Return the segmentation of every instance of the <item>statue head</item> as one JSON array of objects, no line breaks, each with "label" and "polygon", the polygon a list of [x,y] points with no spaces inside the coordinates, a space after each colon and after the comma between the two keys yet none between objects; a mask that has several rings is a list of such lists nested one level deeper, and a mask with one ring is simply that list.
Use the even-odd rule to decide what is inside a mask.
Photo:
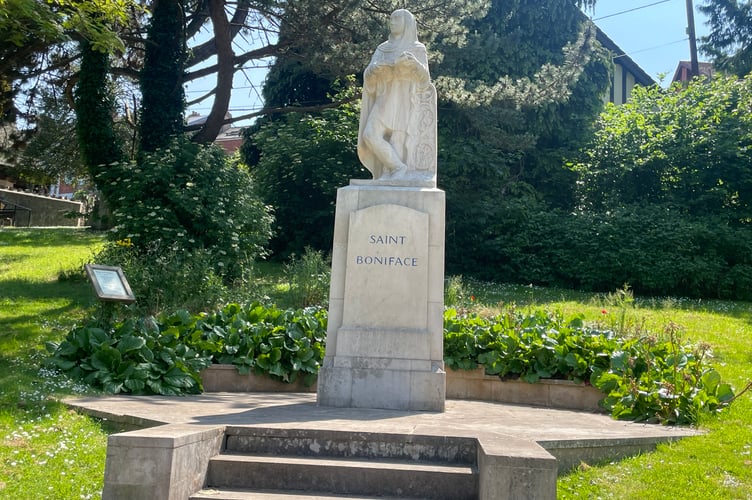
[{"label": "statue head", "polygon": [[414,16],[408,11],[404,9],[398,9],[391,14],[390,19],[390,41],[399,43],[400,45],[408,46],[418,41],[417,34],[417,28]]}]

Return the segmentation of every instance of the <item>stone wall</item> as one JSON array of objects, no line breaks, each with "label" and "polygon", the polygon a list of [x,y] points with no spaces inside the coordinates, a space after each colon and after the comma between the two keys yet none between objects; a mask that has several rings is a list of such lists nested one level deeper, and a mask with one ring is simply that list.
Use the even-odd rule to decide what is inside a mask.
[{"label": "stone wall", "polygon": [[0,201],[20,206],[30,210],[19,209],[16,213],[14,225],[18,227],[69,226],[79,227],[84,225],[84,217],[70,218],[64,215],[71,212],[83,213],[83,203],[25,192],[6,189],[0,189]]}]

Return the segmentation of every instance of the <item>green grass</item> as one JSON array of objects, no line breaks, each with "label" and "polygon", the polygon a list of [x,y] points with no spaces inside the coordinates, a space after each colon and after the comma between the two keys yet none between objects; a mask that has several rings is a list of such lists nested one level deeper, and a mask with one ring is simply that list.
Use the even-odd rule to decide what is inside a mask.
[{"label": "green grass", "polygon": [[[102,486],[107,435],[97,422],[70,411],[55,401],[55,397],[86,390],[41,367],[45,342],[60,339],[71,324],[89,314],[94,303],[91,288],[75,271],[90,257],[93,248],[103,240],[102,235],[79,229],[27,229],[0,229],[0,498],[27,499],[66,499],[99,498]],[[60,273],[70,278],[64,281],[57,280]]]},{"label": "green grass", "polygon": [[[98,422],[67,410],[54,399],[87,390],[41,368],[45,341],[61,339],[72,324],[91,314],[95,305],[92,289],[77,271],[103,239],[103,235],[82,230],[53,229],[1,229],[0,234],[0,498],[27,499],[74,499],[99,497],[102,486],[107,434]],[[718,416],[705,419],[701,427],[707,434],[658,447],[658,451],[612,464],[585,464],[558,480],[559,498],[670,499],[752,499],[752,394],[747,393]],[[538,287],[502,285],[463,280],[461,306],[492,312],[500,307],[560,310],[567,316],[582,314],[589,320],[633,334],[659,334],[670,320],[682,326],[685,340],[712,344],[715,364],[722,376],[739,390],[752,378],[752,304],[739,302],[703,301],[671,298],[622,300],[616,297]],[[252,274],[252,289],[245,293],[267,295],[271,301],[284,303],[288,288],[280,265],[257,263]]]}]

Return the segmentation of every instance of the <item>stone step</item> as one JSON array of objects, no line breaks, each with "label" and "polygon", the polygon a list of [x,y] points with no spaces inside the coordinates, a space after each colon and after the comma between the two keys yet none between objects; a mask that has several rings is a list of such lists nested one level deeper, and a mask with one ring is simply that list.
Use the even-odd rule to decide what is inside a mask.
[{"label": "stone step", "polygon": [[354,495],[391,496],[402,498],[427,498],[439,500],[457,500],[478,498],[478,475],[476,466],[466,465],[446,465],[438,463],[401,460],[381,460],[259,455],[225,453],[214,457],[210,460],[207,481],[207,488],[244,488],[264,490],[288,490],[339,495]]},{"label": "stone step", "polygon": [[232,427],[227,427],[226,432],[225,448],[228,452],[293,456],[313,456],[339,458],[389,459],[471,465],[477,465],[477,440],[472,438],[407,434],[365,433],[327,430]]},{"label": "stone step", "polygon": [[[311,493],[298,491],[276,491],[241,489],[218,489],[206,488],[189,497],[189,500],[301,500],[401,500],[402,497],[364,496],[360,495],[356,496],[332,495]],[[419,500],[430,500],[428,499],[416,499]]]}]

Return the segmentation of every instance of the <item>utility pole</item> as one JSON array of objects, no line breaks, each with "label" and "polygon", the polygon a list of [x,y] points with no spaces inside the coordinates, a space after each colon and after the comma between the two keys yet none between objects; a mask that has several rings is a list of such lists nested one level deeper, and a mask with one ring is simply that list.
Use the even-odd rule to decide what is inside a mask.
[{"label": "utility pole", "polygon": [[687,22],[688,23],[687,32],[689,38],[690,52],[690,78],[699,76],[699,64],[697,54],[697,47],[696,38],[694,17],[693,0],[686,0]]}]

